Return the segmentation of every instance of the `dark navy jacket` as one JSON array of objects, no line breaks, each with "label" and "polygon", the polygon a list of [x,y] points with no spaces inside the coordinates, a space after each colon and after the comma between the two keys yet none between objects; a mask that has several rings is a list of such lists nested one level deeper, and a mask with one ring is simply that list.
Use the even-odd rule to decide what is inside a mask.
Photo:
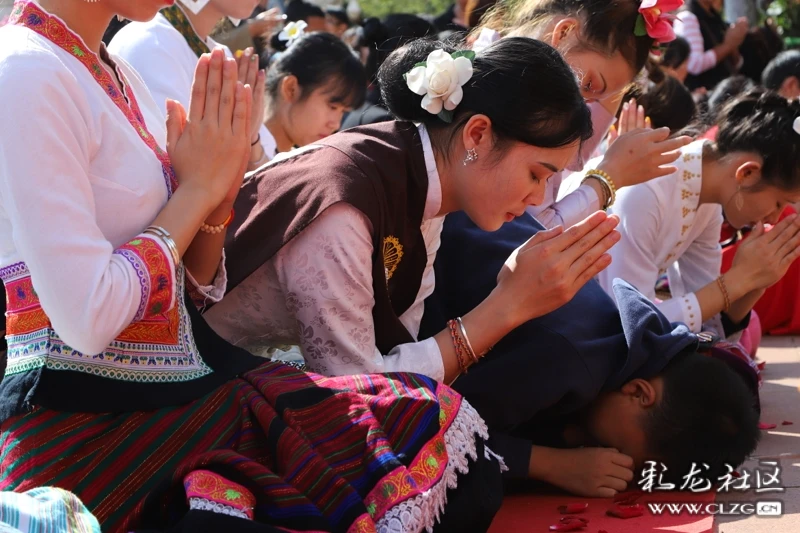
[{"label": "dark navy jacket", "polygon": [[[526,477],[532,442],[537,440],[530,428],[547,426],[586,407],[603,391],[617,389],[632,378],[651,377],[660,372],[675,354],[696,343],[696,338],[684,327],[674,328],[648,301],[627,284],[618,289],[628,291],[623,317],[611,299],[593,279],[566,305],[546,316],[529,321],[508,335],[483,359],[452,385],[479,411],[489,425],[495,450],[506,459],[512,477]],[[463,212],[447,216],[435,265],[436,289],[427,302],[419,338],[429,338],[444,329],[449,319],[465,315],[487,297],[495,287],[497,275],[508,256],[544,227],[526,214],[490,233],[478,229]]]}]

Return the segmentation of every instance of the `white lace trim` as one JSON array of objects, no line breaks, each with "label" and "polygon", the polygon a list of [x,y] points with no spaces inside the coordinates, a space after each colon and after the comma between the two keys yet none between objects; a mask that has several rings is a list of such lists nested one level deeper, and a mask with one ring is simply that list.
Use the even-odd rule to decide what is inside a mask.
[{"label": "white lace trim", "polygon": [[203,510],[250,520],[251,518],[244,512],[231,506],[201,498],[194,497],[189,499],[189,506],[191,510]]},{"label": "white lace trim", "polygon": [[[455,419],[444,435],[445,444],[448,457],[448,463],[441,480],[427,491],[392,508],[381,518],[377,521],[376,528],[379,533],[417,533],[426,530],[431,533],[435,524],[439,522],[447,501],[447,491],[457,488],[458,474],[468,474],[469,459],[477,460],[476,440],[478,436],[485,441],[489,438],[486,424],[476,411],[466,400],[463,400]],[[485,445],[485,456],[497,458],[502,472],[508,470],[503,460]]]}]

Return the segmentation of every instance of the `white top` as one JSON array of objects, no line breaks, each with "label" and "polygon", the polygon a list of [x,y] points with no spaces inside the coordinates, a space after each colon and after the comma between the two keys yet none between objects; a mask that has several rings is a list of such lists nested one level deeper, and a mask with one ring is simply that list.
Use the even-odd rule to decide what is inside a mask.
[{"label": "white top", "polygon": [[[694,292],[715,280],[720,274],[722,255],[719,241],[723,219],[721,206],[717,204],[699,204],[702,179],[702,152],[706,141],[700,139],[682,149],[683,156],[675,163],[678,169],[675,173],[620,190],[611,212],[621,217],[619,228],[622,238],[610,251],[613,260],[611,265],[599,275],[600,284],[613,299],[612,282],[615,277],[629,282],[656,304],[660,311],[671,321],[684,323],[694,332],[712,330],[724,337],[724,332],[718,316],[703,324],[699,304]],[[655,287],[658,276],[668,273],[672,298],[662,302],[656,299]]]},{"label": "white top", "polygon": [[[339,375],[404,371],[424,374],[440,381],[444,379],[444,369],[438,343],[432,338],[395,347],[389,354],[381,354],[376,347],[372,310],[374,303],[372,276],[372,230],[370,221],[357,209],[347,204],[336,204],[328,209],[270,260],[206,313],[205,317],[218,333],[229,341],[256,353],[262,352],[265,345],[279,343],[300,345],[310,370],[327,375]],[[437,217],[441,204],[441,186],[429,137],[424,127],[419,126],[429,182],[426,202],[421,229],[428,253],[428,259],[416,301],[399,319],[416,339],[424,309],[424,301],[433,291],[435,284],[433,265],[439,246],[444,217]]]},{"label": "white top", "polygon": [[[188,110],[194,73],[199,59],[183,36],[160,12],[150,21],[144,23],[134,22],[123,27],[114,37],[108,47],[110,52],[123,58],[136,69],[148,87],[155,101],[166,115],[166,100],[171,99],[179,102]],[[274,139],[263,124],[260,130],[262,148],[271,160],[277,149]],[[208,37],[205,42],[209,49],[222,48],[228,57],[234,57],[230,49]]]},{"label": "white top", "polygon": [[[0,102],[4,102],[3,123],[14,127],[0,128],[0,267],[26,262],[43,308],[59,336],[71,347],[87,354],[101,353],[135,318],[143,299],[142,283],[136,269],[127,258],[114,251],[145,229],[165,205],[168,195],[161,163],[87,68],[75,56],[25,27],[7,25],[0,29]],[[165,131],[162,116],[139,76],[126,62],[114,57],[138,102],[146,125],[160,146],[165,146]],[[174,281],[175,265],[168,265]],[[171,261],[168,249],[162,252]]]}]

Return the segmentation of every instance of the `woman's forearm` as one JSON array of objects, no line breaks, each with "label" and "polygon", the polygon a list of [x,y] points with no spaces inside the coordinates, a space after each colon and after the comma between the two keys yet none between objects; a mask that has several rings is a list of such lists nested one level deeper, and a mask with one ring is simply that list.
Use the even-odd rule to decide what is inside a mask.
[{"label": "woman's forearm", "polygon": [[[495,290],[480,304],[462,318],[463,323],[471,345],[476,355],[484,354],[515,328],[522,323],[508,311],[514,308],[503,301],[503,295],[501,291]],[[442,356],[444,368],[444,383],[451,383],[462,372],[460,367],[449,329],[445,329],[435,336]]]},{"label": "woman's forearm", "polygon": [[[185,266],[197,283],[201,285],[209,285],[213,283],[218,271],[225,239],[226,232],[224,230],[215,234],[199,231],[184,255],[184,262]],[[232,205],[221,205],[205,220],[206,225],[215,226],[223,224],[229,219],[232,212]]]}]

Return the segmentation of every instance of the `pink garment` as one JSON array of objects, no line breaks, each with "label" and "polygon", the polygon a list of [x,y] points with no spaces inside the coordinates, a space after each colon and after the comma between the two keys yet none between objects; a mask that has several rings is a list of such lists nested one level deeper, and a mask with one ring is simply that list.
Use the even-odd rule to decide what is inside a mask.
[{"label": "pink garment", "polygon": [[758,347],[759,347],[762,337],[762,330],[760,320],[755,310],[753,309],[748,327],[743,332],[739,342],[752,359],[756,359]]}]

